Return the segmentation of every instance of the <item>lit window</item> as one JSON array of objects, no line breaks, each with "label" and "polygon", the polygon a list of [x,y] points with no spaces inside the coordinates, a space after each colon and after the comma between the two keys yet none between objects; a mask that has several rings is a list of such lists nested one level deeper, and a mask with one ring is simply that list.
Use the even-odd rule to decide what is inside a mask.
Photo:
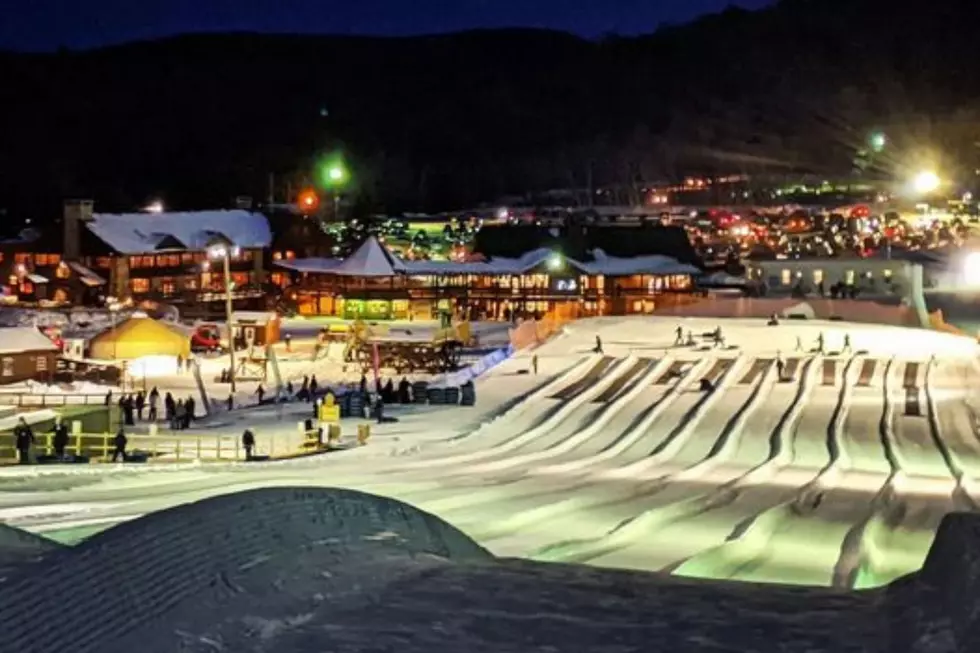
[{"label": "lit window", "polygon": [[36,358],[36,372],[43,372],[47,371],[48,367],[47,362],[47,356],[41,355]]},{"label": "lit window", "polygon": [[824,273],[822,269],[818,269],[813,271],[813,280],[814,284],[819,284],[823,282],[824,277]]},{"label": "lit window", "polygon": [[130,288],[133,293],[145,293],[149,291],[150,284],[148,279],[142,278],[135,278],[130,280]]},{"label": "lit window", "polygon": [[782,285],[790,285],[792,282],[792,274],[791,270],[787,269],[782,269],[781,276],[780,280]]},{"label": "lit window", "polygon": [[2,376],[7,377],[12,377],[14,374],[14,359],[9,357],[4,357],[2,360]]},{"label": "lit window", "polygon": [[56,269],[55,274],[57,278],[62,279],[68,279],[70,275],[70,270],[68,266],[64,263],[60,263]]},{"label": "lit window", "polygon": [[883,275],[886,280],[891,279],[893,274],[891,269],[888,269],[884,270]]}]

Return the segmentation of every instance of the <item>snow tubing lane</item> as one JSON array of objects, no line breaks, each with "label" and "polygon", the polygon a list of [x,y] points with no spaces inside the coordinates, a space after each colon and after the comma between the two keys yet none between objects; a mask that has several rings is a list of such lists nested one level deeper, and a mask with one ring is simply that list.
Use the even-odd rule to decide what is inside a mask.
[{"label": "snow tubing lane", "polygon": [[621,375],[597,397],[591,403],[607,403],[611,401],[636,377],[643,371],[647,369],[655,360],[646,358],[640,358],[625,374]]},{"label": "snow tubing lane", "polygon": [[567,401],[579,395],[603,376],[617,359],[613,357],[603,357],[581,378],[555,393],[549,398],[563,401]]},{"label": "snow tubing lane", "polygon": [[338,569],[359,556],[366,544],[383,545],[389,552],[407,557],[427,554],[448,560],[474,562],[493,560],[493,556],[460,531],[433,515],[398,501],[351,490],[291,487],[254,490],[226,495],[161,511],[114,527],[96,535],[76,547],[50,553],[43,568],[32,566],[4,583],[0,615],[4,627],[0,639],[0,651],[24,653],[83,653],[110,650],[115,640],[148,625],[214,585],[216,579],[226,578],[271,558],[287,558],[318,546],[328,547]]}]

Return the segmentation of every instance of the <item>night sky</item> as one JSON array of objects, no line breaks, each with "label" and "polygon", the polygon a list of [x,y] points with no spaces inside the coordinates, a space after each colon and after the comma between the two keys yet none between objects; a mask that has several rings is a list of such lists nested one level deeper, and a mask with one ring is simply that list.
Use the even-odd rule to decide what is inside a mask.
[{"label": "night sky", "polygon": [[403,35],[453,31],[465,29],[521,26],[560,29],[591,37],[608,33],[633,34],[653,32],[661,22],[682,22],[704,13],[718,11],[731,3],[753,9],[769,4],[769,0],[564,0],[6,0],[0,19],[0,48],[19,50],[50,50],[63,46],[77,49],[195,31],[247,31]]}]

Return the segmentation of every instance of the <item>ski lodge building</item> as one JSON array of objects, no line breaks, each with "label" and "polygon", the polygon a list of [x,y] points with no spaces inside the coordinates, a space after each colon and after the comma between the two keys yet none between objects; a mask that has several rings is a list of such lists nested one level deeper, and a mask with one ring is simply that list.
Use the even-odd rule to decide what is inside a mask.
[{"label": "ski lodge building", "polygon": [[374,319],[431,319],[442,311],[468,319],[506,320],[519,316],[552,314],[574,317],[652,313],[657,305],[690,301],[695,279],[702,272],[699,261],[683,230],[667,227],[580,227],[559,235],[558,230],[520,226],[481,229],[474,248],[480,260],[463,262],[403,260],[390,253],[376,237],[370,237],[347,259],[311,258],[276,261],[275,265],[291,273],[286,292],[302,314]]}]

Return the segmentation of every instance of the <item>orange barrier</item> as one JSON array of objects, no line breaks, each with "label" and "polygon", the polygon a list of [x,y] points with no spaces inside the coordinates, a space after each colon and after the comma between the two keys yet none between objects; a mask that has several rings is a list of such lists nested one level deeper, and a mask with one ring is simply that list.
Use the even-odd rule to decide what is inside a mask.
[{"label": "orange barrier", "polygon": [[542,344],[549,338],[560,331],[564,325],[570,322],[572,318],[559,315],[548,314],[540,320],[526,320],[520,323],[516,327],[509,329],[510,345],[517,351]]}]

